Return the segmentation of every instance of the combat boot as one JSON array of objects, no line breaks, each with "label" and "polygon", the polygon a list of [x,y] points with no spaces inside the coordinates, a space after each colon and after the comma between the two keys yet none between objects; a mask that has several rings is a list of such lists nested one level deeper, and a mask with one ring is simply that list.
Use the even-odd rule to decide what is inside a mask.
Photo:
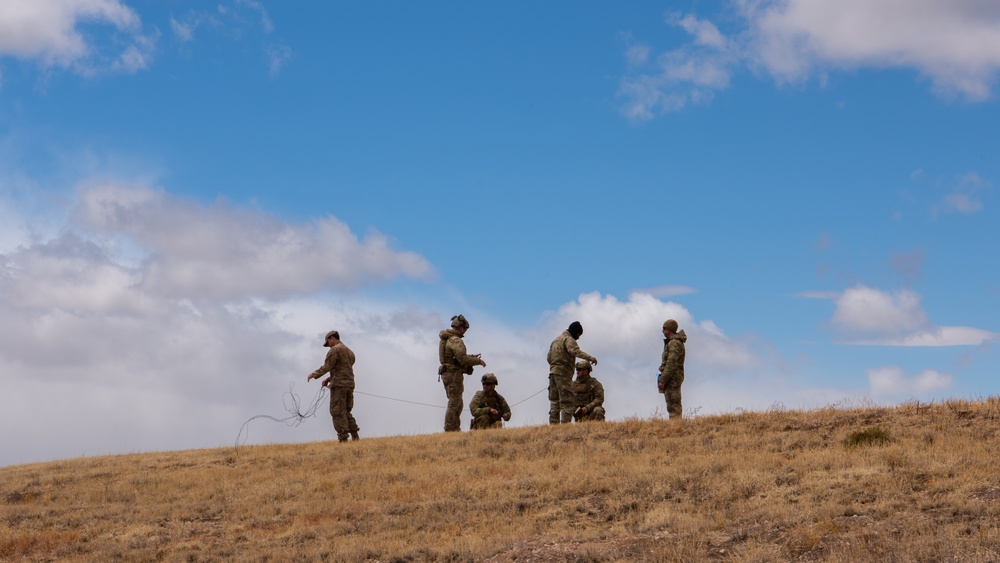
[{"label": "combat boot", "polygon": [[351,431],[350,436],[351,434],[351,439],[355,441],[360,440],[359,432],[356,429],[355,431]]}]

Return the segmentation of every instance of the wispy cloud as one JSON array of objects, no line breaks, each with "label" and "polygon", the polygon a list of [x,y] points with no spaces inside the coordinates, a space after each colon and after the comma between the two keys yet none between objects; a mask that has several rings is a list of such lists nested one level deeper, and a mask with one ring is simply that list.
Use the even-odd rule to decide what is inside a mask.
[{"label": "wispy cloud", "polygon": [[941,213],[952,213],[971,214],[981,211],[984,207],[981,198],[983,193],[991,188],[992,184],[976,173],[969,173],[960,177],[948,187],[948,192],[937,204],[932,207],[932,213],[935,217]]},{"label": "wispy cloud", "polygon": [[[44,68],[56,67],[73,69],[85,76],[110,71],[131,73],[146,68],[154,51],[156,35],[143,35],[141,22],[137,13],[119,0],[7,0],[0,4],[0,56],[9,56],[36,61]],[[125,48],[116,55],[109,54],[80,29],[83,24],[101,24],[110,26],[127,37]]]},{"label": "wispy cloud", "polygon": [[951,388],[954,379],[952,375],[928,369],[912,377],[907,377],[901,368],[894,366],[879,367],[867,370],[870,392],[874,397],[885,398],[911,396],[918,396]]},{"label": "wispy cloud", "polygon": [[655,57],[657,64],[652,69],[641,63],[653,57],[647,53],[641,58],[632,44],[625,55],[630,63],[619,92],[626,101],[621,111],[631,119],[644,120],[711,98],[714,92],[728,88],[731,75],[743,69],[766,73],[778,84],[801,83],[815,77],[823,83],[829,73],[862,69],[910,69],[930,79],[936,92],[947,97],[960,96],[974,103],[991,97],[1000,65],[1000,4],[980,1],[941,2],[936,0],[900,2],[893,0],[739,0],[734,3],[736,24],[728,35],[711,22],[692,15],[669,14],[667,24],[684,29],[692,37],[689,43]]}]

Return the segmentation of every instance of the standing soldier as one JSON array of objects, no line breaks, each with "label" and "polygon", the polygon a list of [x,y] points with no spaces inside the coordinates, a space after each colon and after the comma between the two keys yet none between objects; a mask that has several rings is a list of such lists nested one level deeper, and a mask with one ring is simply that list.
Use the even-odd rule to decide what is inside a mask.
[{"label": "standing soldier", "polygon": [[359,428],[351,412],[354,404],[354,392],[355,384],[353,368],[356,359],[354,352],[341,342],[338,331],[334,330],[326,334],[324,346],[330,348],[326,356],[324,365],[308,375],[307,381],[319,378],[328,373],[331,375],[320,384],[330,389],[330,412],[339,442],[346,442],[349,434],[352,440],[359,440]]},{"label": "standing soldier", "polygon": [[460,431],[460,418],[463,407],[464,375],[472,374],[475,366],[486,366],[486,362],[481,359],[481,354],[469,355],[462,339],[469,328],[469,322],[461,315],[451,317],[451,329],[440,331],[439,358],[440,363],[439,374],[445,388],[448,400],[448,405],[446,410],[444,428],[445,432]]},{"label": "standing soldier", "polygon": [[579,358],[589,361],[596,366],[598,362],[596,358],[582,351],[577,344],[577,340],[583,333],[583,328],[580,322],[574,321],[569,327],[552,342],[547,356],[547,360],[550,366],[549,383],[549,397],[550,403],[549,420],[550,424],[570,423],[576,405],[572,390],[572,382],[575,360]]},{"label": "standing soldier", "polygon": [[588,421],[605,421],[605,411],[603,407],[604,397],[604,389],[602,384],[595,378],[591,376],[593,367],[590,362],[583,361],[576,364],[576,378],[573,389],[576,401],[576,408],[574,412],[574,418],[577,422]]},{"label": "standing soldier", "polygon": [[503,396],[495,391],[498,381],[495,375],[487,372],[481,379],[483,389],[475,394],[470,403],[470,410],[473,417],[470,429],[503,428],[503,421],[509,421],[511,416],[511,410]]},{"label": "standing soldier", "polygon": [[685,344],[687,337],[683,329],[678,333],[678,324],[676,320],[668,319],[663,325],[664,345],[657,384],[660,392],[664,394],[669,418],[682,418],[682,409],[681,388],[684,378]]}]

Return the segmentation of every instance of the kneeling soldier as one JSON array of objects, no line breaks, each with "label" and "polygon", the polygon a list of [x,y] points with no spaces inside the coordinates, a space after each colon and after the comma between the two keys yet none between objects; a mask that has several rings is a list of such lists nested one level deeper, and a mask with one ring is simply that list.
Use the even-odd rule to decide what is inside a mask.
[{"label": "kneeling soldier", "polygon": [[495,375],[487,372],[481,379],[483,390],[476,393],[470,403],[470,408],[473,418],[470,429],[502,428],[504,421],[509,421],[512,412],[505,399],[499,394],[495,390],[498,381]]},{"label": "kneeling soldier", "polygon": [[576,408],[574,412],[574,418],[576,422],[587,421],[605,421],[605,411],[603,407],[604,397],[604,387],[596,378],[591,377],[592,367],[591,363],[586,361],[576,363],[576,378],[573,386],[576,402]]}]

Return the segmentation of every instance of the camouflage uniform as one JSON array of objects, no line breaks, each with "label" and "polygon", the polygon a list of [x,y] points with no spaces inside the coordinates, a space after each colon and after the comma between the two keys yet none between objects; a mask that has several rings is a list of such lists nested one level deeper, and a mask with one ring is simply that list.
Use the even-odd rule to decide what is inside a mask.
[{"label": "camouflage uniform", "polygon": [[[511,411],[504,397],[494,391],[488,393],[484,390],[480,390],[475,394],[470,403],[470,410],[473,417],[471,424],[470,429],[502,428],[504,418],[509,420]],[[498,414],[493,414],[490,410],[491,408],[496,410]]]},{"label": "camouflage uniform", "polygon": [[550,400],[549,423],[554,424],[571,422],[576,405],[572,389],[574,368],[574,364],[577,358],[596,363],[596,358],[582,351],[570,331],[566,330],[551,343],[547,358],[550,367],[549,384],[549,396]]},{"label": "camouflage uniform", "polygon": [[[682,329],[679,333],[672,334],[669,338],[665,338],[659,373],[658,383],[664,393],[667,410],[669,418],[682,418],[682,410],[681,387],[684,377],[685,343],[688,338]],[[676,331],[676,321],[672,326]],[[667,329],[669,321],[664,325]]]},{"label": "camouflage uniform", "polygon": [[[605,421],[605,412],[603,405],[605,395],[603,385],[595,378],[590,375],[589,369],[585,378],[580,378],[582,372],[578,372],[577,378],[574,382],[573,389],[576,401],[576,409],[574,412],[574,418],[577,422],[588,421]],[[584,406],[587,410],[586,414],[580,412]]]},{"label": "camouflage uniform", "polygon": [[439,354],[440,367],[439,372],[449,402],[446,409],[444,428],[445,432],[461,430],[460,418],[463,407],[464,375],[473,373],[474,366],[481,365],[481,359],[477,356],[468,354],[463,339],[462,333],[455,328],[440,331]]},{"label": "camouflage uniform", "polygon": [[351,412],[354,404],[353,396],[355,385],[353,368],[356,358],[352,350],[339,341],[329,349],[323,366],[312,372],[312,378],[318,378],[328,373],[330,374],[328,386],[330,390],[330,412],[335,430],[340,441],[346,441],[349,435],[354,439],[359,439],[359,428]]}]

